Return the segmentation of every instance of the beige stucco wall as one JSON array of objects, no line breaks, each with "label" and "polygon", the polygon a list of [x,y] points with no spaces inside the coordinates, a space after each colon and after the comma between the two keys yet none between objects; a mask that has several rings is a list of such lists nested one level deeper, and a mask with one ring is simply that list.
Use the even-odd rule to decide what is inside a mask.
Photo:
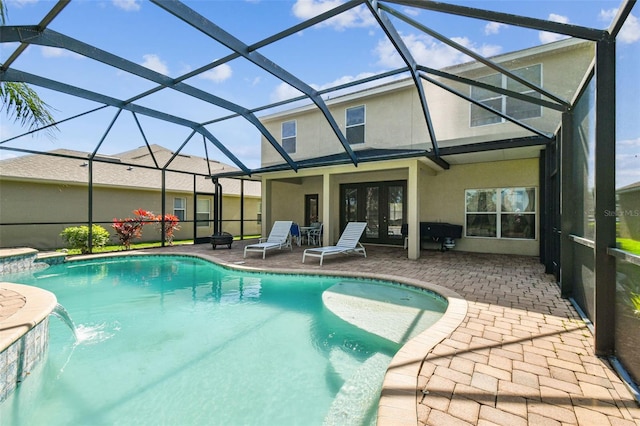
[{"label": "beige stucco wall", "polygon": [[[354,151],[370,148],[410,148],[419,149],[432,148],[424,115],[417,91],[411,81],[394,83],[327,101],[329,109],[341,131],[345,134],[346,108],[365,105],[365,144],[350,145]],[[529,136],[533,133],[510,122],[474,127],[470,127],[470,103],[430,83],[423,81],[430,115],[439,146],[443,147],[469,143]],[[542,87],[562,99],[570,101],[592,61],[594,49],[593,44],[583,43],[555,51],[544,50],[524,57],[520,54],[504,55],[503,64],[508,69],[516,69],[536,64],[542,64]],[[290,154],[294,161],[345,152],[343,147],[319,110],[312,106],[272,115],[261,120],[269,131],[280,142],[282,122],[293,120],[297,123],[296,152]],[[553,133],[559,125],[561,117],[559,112],[542,107],[542,117],[523,120],[526,124],[544,132]],[[464,65],[446,71],[470,78],[475,78],[497,73],[484,66]],[[284,163],[284,161],[272,146],[263,137],[262,144],[262,166]],[[447,85],[466,95],[470,94],[470,86],[439,78]]]},{"label": "beige stucco wall", "polygon": [[[0,247],[14,247],[23,246],[41,249],[55,249],[65,247],[65,243],[59,234],[66,227],[86,224],[88,216],[88,191],[86,186],[52,182],[37,182],[1,179],[0,187]],[[132,210],[140,208],[160,214],[162,210],[162,200],[158,191],[142,190],[130,188],[114,188],[94,186],[93,195],[93,221],[111,233],[114,244],[118,242],[117,236],[110,226],[114,218],[122,219],[133,216]],[[186,214],[188,221],[194,218],[193,193],[166,192],[166,213],[173,213],[174,197],[186,198]],[[240,204],[237,197],[223,196],[224,219],[240,219]],[[245,197],[245,218],[256,218],[260,199],[256,197]],[[143,238],[136,241],[159,241],[160,234],[154,225],[147,225],[143,230]],[[193,224],[183,223],[180,230],[175,233],[176,240],[193,238]],[[260,224],[256,221],[245,223],[245,233],[259,233]],[[214,225],[198,228],[198,236],[212,235]],[[26,223],[28,222],[44,223],[49,222],[63,222],[65,225],[9,225],[13,223]],[[228,231],[236,235],[234,227]]]},{"label": "beige stucco wall", "polygon": [[[433,85],[429,84],[426,89],[430,104],[439,106],[430,110],[431,116],[436,128],[436,135],[441,147],[456,145],[460,139],[469,142],[504,139],[531,135],[533,134],[510,122],[470,127],[470,103]],[[572,100],[594,57],[594,45],[587,42],[564,49],[500,62],[505,68],[513,70],[539,64],[542,68],[542,88],[547,91],[568,102]],[[548,108],[542,108],[542,116],[523,120],[523,122],[543,132],[554,133],[561,120],[561,112]],[[459,75],[472,79],[496,74],[495,70],[482,66],[472,70],[466,70],[462,66]],[[438,78],[453,88],[469,96],[470,86]]]},{"label": "beige stucco wall", "polygon": [[[222,231],[237,235],[241,235],[241,200],[239,196],[231,195],[223,196],[222,216],[223,222],[222,227]],[[245,197],[244,202],[244,221],[242,232],[245,235],[255,236],[261,234],[261,222],[258,217],[261,200],[253,197],[251,198]]]},{"label": "beige stucco wall", "polygon": [[619,194],[619,210],[615,213],[617,216],[620,224],[619,227],[619,237],[624,238],[629,238],[640,242],[640,188],[636,188],[635,190],[624,191]]},{"label": "beige stucco wall", "polygon": [[[335,243],[339,237],[339,192],[340,184],[347,183],[402,180],[408,180],[410,166],[420,160],[409,159],[376,163],[361,164],[356,168],[352,166],[338,166],[299,171],[296,175],[292,172],[281,172],[267,175],[263,181],[263,188],[270,188],[265,204],[270,206],[269,214],[265,219],[263,232],[268,232],[273,221],[278,220],[302,221],[304,212],[304,193],[320,193],[320,202],[324,203],[322,197],[325,179],[330,184],[331,204],[328,209],[332,226],[329,236],[330,243]],[[419,217],[420,221],[438,221],[465,225],[465,190],[470,189],[525,186],[539,188],[539,158],[518,160],[489,162],[461,165],[452,165],[450,169],[437,172],[431,168],[424,166],[419,167],[420,172]],[[539,255],[539,236],[534,240],[526,240],[464,237],[457,241],[455,250],[475,252],[532,255]],[[539,229],[540,216],[539,203],[535,203],[538,207],[536,229]],[[424,248],[436,248],[436,245],[425,244]],[[326,222],[326,217],[321,217],[322,222]]]}]

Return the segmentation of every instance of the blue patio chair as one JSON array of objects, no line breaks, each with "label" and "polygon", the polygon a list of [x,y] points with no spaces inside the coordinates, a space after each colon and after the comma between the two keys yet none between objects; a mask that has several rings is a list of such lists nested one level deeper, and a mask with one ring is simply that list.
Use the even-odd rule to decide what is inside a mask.
[{"label": "blue patio chair", "polygon": [[294,237],[298,246],[301,246],[302,234],[301,236],[300,228],[298,224],[294,222],[291,226],[290,233],[290,234],[293,240]]}]

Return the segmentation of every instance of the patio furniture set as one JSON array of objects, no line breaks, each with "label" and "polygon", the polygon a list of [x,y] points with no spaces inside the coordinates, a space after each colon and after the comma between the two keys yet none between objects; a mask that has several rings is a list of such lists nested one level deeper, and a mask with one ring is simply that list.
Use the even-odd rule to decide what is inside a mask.
[{"label": "patio furniture set", "polygon": [[[332,246],[312,247],[304,250],[302,262],[305,262],[306,257],[318,257],[322,266],[325,256],[341,254],[358,254],[366,257],[366,251],[363,245],[359,241],[366,227],[366,223],[362,222],[349,222],[343,232],[340,238],[336,244]],[[263,260],[265,259],[267,251],[286,248],[292,249],[292,236],[297,238],[299,246],[303,236],[301,229],[291,221],[276,221],[273,226],[267,240],[260,239],[258,243],[247,245],[244,249],[244,257],[246,258],[248,252],[255,252],[262,253]],[[322,223],[318,226],[314,227],[308,227],[307,234],[307,241],[320,243],[322,231]]]}]

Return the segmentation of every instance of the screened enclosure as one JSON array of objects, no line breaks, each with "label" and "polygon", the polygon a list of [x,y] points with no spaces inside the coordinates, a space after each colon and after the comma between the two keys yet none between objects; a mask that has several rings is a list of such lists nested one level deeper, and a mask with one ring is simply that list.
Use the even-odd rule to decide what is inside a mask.
[{"label": "screened enclosure", "polygon": [[[0,247],[24,245],[50,249],[64,245],[56,236],[69,226],[98,224],[109,228],[115,218],[124,218],[141,208],[161,216],[159,229],[146,228],[143,235],[164,245],[167,239],[163,217],[168,214],[181,218],[182,226],[174,238],[206,242],[211,234],[225,230],[240,237],[264,232],[261,178],[274,171],[311,169],[332,164],[360,164],[404,157],[420,157],[445,171],[463,156],[497,155],[508,150],[531,153],[540,161],[540,186],[466,191],[465,229],[466,235],[493,235],[526,240],[538,237],[541,263],[555,276],[564,296],[570,298],[593,325],[597,353],[612,358],[637,384],[640,377],[640,277],[640,162],[639,84],[640,32],[636,2],[557,2],[438,2],[421,0],[320,2],[185,2],[160,0],[103,3],[65,1],[32,3],[4,2],[8,12],[0,29],[0,80],[3,86],[3,114],[0,141]],[[382,138],[367,151],[358,148],[368,139],[366,112],[357,102],[338,121],[326,103],[337,96],[356,97],[359,91],[396,83],[400,79],[410,79],[416,120],[424,130],[409,144],[397,135]],[[318,143],[315,153],[302,155],[298,147],[303,138],[295,122],[287,122],[275,133],[264,125],[263,116],[306,106],[321,114],[332,139]],[[562,70],[523,64],[508,54],[526,49],[544,50],[559,39],[586,42],[593,53],[589,60]],[[53,122],[32,125],[15,117],[7,90],[26,83],[49,105]],[[436,124],[468,112],[464,138],[453,138],[451,128]],[[495,124],[513,124],[513,137],[495,139]],[[563,17],[555,7],[568,14],[577,9],[593,10],[592,19]],[[441,111],[438,99],[456,98],[456,111]],[[558,77],[557,87],[540,87],[546,72]],[[565,77],[579,83],[576,93],[560,84]],[[508,58],[499,63],[491,60],[498,55]]]}]

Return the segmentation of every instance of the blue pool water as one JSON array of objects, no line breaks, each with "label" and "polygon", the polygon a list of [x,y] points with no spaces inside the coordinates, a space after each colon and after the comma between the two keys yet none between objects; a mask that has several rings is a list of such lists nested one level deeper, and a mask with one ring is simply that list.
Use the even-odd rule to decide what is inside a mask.
[{"label": "blue pool water", "polygon": [[229,270],[200,259],[184,256],[132,256],[66,263],[28,274],[2,276],[3,281],[34,285],[53,292],[75,322],[81,339],[77,343],[65,323],[52,316],[50,320],[50,345],[46,358],[0,407],[1,425],[288,425],[373,424],[379,393],[386,366],[400,345],[360,329],[338,317],[323,305],[322,292],[339,283],[355,281],[375,288],[394,289],[420,302],[436,322],[447,307],[444,299],[419,290],[380,282],[316,276],[263,274]]}]

